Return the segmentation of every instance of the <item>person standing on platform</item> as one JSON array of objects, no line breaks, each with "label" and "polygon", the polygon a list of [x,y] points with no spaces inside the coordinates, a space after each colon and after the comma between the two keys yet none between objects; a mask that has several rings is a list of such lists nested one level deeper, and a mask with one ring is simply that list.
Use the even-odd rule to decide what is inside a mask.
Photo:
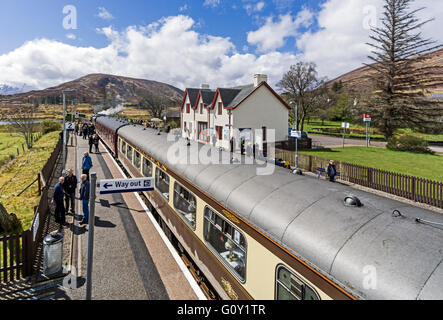
[{"label": "person standing on platform", "polygon": [[51,203],[54,204],[55,202],[55,214],[54,212],[56,224],[57,223],[64,225],[66,223],[65,218],[64,196],[64,191],[63,187],[64,181],[64,177],[60,177],[58,182],[55,186]]},{"label": "person standing on platform", "polygon": [[82,173],[86,175],[87,177],[88,182],[89,180],[89,172],[90,170],[93,166],[92,160],[88,152],[85,152],[82,161]]},{"label": "person standing on platform", "polygon": [[93,139],[95,148],[95,152],[98,153],[99,153],[99,140],[100,140],[98,135],[96,134],[95,134]]},{"label": "person standing on platform", "polygon": [[86,123],[84,124],[83,125],[82,131],[83,135],[83,139],[86,140],[88,133],[88,128]]},{"label": "person standing on platform", "polygon": [[91,135],[89,137],[89,153],[92,153],[92,148],[94,144],[94,137],[95,136]]},{"label": "person standing on platform", "polygon": [[77,187],[77,182],[78,184],[77,178],[73,173],[73,169],[69,169],[68,174],[65,178],[65,180],[63,186],[65,193],[65,206],[66,214],[68,214],[70,208],[71,214],[75,215],[75,191]]},{"label": "person standing on platform", "polygon": [[90,223],[89,222],[89,209],[90,189],[90,184],[88,180],[86,179],[88,178],[86,174],[83,174],[81,177],[82,182],[80,190],[80,199],[82,202],[83,217],[80,223],[81,225]]}]

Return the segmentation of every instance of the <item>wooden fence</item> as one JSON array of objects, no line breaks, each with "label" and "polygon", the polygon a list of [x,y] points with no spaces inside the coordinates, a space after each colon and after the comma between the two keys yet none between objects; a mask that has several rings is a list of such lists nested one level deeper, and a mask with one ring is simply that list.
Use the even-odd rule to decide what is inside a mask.
[{"label": "wooden fence", "polygon": [[27,277],[31,275],[33,271],[33,264],[36,257],[37,251],[43,237],[44,228],[47,217],[50,210],[49,205],[49,190],[51,178],[59,156],[62,149],[62,140],[60,139],[57,144],[56,147],[39,175],[39,183],[41,195],[39,203],[35,208],[33,221],[30,229],[18,234],[4,236],[0,237],[0,283],[18,280],[23,277]]},{"label": "wooden fence", "polygon": [[[336,161],[337,171],[341,173],[339,179],[345,181],[388,193],[422,203],[441,208],[443,208],[443,182],[439,182],[412,176],[400,174],[378,169],[372,168]],[[299,167],[304,170],[316,173],[318,168],[327,168],[329,160],[310,155],[299,154]],[[290,161],[292,166],[295,166],[295,152],[279,149],[275,149],[275,157]]]}]

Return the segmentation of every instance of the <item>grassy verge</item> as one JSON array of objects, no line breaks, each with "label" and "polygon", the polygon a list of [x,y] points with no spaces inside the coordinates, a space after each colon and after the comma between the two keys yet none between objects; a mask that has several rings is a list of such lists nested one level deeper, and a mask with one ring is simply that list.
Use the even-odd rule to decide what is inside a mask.
[{"label": "grassy verge", "polygon": [[360,147],[349,147],[345,148],[340,148],[306,151],[300,153],[327,159],[333,159],[339,161],[370,167],[412,176],[420,177],[437,181],[443,181],[443,157],[436,155],[419,154],[406,152],[392,151],[387,149],[371,147],[372,148]]},{"label": "grassy verge", "polygon": [[0,200],[9,213],[14,212],[20,220],[22,225],[22,229],[14,231],[20,232],[29,228],[32,222],[34,211],[34,207],[39,203],[38,186],[37,182],[19,197],[16,196],[31,183],[36,179],[37,175],[41,170],[47,161],[56,146],[59,136],[59,132],[53,132],[43,136],[32,149],[17,157],[6,167],[0,170]]},{"label": "grassy verge", "polygon": [[[305,126],[304,131],[314,134],[342,134],[343,130],[341,127],[342,122],[338,121],[323,121],[314,119],[308,122],[305,122]],[[401,135],[404,134],[410,134],[424,139],[427,141],[439,142],[443,142],[443,134],[426,134],[415,132],[409,129],[400,129],[396,132]],[[360,138],[365,138],[365,132],[366,128],[365,124],[351,124],[350,129],[347,129],[347,137]],[[384,136],[375,128],[371,127],[371,137],[377,139],[384,140]]]},{"label": "grassy verge", "polygon": [[[23,136],[17,133],[9,132],[0,132],[0,167],[1,167],[10,161],[17,156],[23,153],[29,151],[26,145],[25,140]],[[39,133],[35,133],[34,136],[36,139],[39,135]]]}]

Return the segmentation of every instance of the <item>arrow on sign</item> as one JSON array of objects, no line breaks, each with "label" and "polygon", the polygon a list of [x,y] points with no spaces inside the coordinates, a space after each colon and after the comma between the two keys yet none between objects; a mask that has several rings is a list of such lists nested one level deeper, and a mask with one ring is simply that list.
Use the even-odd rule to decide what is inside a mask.
[{"label": "arrow on sign", "polygon": [[111,184],[106,183],[102,186],[106,189],[109,189],[107,188],[114,186]]}]

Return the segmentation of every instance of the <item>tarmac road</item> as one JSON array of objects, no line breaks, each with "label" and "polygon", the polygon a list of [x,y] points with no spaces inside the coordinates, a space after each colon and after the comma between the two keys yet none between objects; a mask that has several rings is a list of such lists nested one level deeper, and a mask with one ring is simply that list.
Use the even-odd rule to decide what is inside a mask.
[{"label": "tarmac road", "polygon": [[[318,146],[332,148],[342,147],[343,138],[315,135],[310,135],[312,142],[313,146]],[[366,140],[345,139],[345,147],[356,146],[366,146]],[[371,146],[380,147],[386,147],[386,142],[375,141],[371,141]],[[437,146],[430,146],[430,149],[434,151],[434,152],[438,152],[443,153],[443,147]]]}]

